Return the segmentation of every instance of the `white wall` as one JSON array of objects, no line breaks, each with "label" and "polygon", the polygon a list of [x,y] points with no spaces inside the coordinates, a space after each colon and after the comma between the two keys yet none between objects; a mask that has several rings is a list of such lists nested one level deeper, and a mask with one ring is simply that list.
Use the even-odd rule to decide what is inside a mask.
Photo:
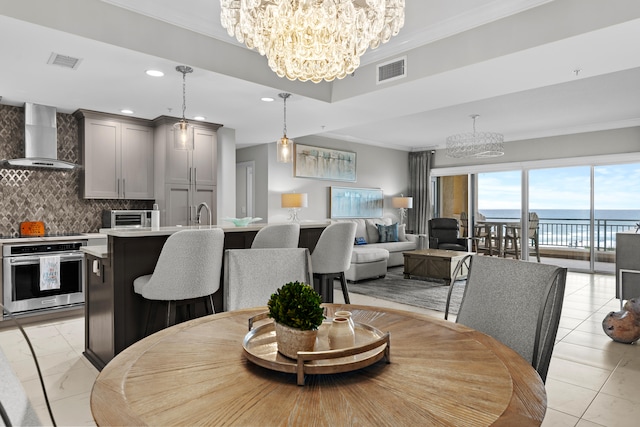
[{"label": "white wall", "polygon": [[217,130],[217,204],[216,208],[217,216],[215,224],[224,224],[223,217],[235,217],[236,179],[236,175],[235,168],[236,160],[235,129],[222,127]]},{"label": "white wall", "polygon": [[[306,192],[308,196],[308,207],[300,210],[299,217],[304,221],[325,221],[330,215],[329,187],[334,186],[365,188],[381,188],[385,196],[384,207],[384,215],[398,220],[397,210],[390,207],[390,198],[401,193],[408,195],[409,180],[408,167],[408,152],[371,146],[315,136],[296,138],[295,143],[356,152],[356,165],[357,177],[356,182],[351,182],[297,178],[293,176],[293,163],[283,164],[276,161],[276,143],[240,149],[237,154],[237,162],[254,160],[256,164],[256,216],[264,218],[271,222],[286,222],[288,217],[288,210],[281,208],[281,194],[287,192]],[[265,212],[266,216],[261,215]]]}]

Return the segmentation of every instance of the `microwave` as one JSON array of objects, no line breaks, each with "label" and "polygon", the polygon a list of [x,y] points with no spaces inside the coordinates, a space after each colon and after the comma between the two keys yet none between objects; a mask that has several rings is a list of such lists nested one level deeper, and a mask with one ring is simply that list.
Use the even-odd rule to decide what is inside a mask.
[{"label": "microwave", "polygon": [[132,228],[151,227],[151,210],[104,210],[102,216],[102,228]]}]

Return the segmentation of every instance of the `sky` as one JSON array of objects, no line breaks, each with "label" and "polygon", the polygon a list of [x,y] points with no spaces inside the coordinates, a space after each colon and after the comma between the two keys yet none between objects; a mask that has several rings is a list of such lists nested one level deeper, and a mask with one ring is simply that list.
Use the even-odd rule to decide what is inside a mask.
[{"label": "sky", "polygon": [[[590,166],[529,170],[529,210],[544,209],[590,209]],[[594,197],[595,209],[607,209],[640,210],[640,164],[629,164],[596,166],[594,170]],[[490,209],[521,209],[521,171],[508,171],[505,172],[482,173],[478,175],[478,203],[480,211]]]}]

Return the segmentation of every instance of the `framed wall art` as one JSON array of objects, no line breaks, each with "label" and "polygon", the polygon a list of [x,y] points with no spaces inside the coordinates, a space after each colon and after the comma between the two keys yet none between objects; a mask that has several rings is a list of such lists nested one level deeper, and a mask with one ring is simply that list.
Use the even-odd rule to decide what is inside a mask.
[{"label": "framed wall art", "polygon": [[326,148],[317,147],[300,144],[294,144],[295,159],[294,170],[294,176],[298,177],[340,181],[345,181],[356,182],[356,153]]},{"label": "framed wall art", "polygon": [[383,216],[383,204],[384,197],[382,189],[368,188],[363,188],[341,187],[332,186],[330,189],[330,204],[331,218],[379,218]]}]

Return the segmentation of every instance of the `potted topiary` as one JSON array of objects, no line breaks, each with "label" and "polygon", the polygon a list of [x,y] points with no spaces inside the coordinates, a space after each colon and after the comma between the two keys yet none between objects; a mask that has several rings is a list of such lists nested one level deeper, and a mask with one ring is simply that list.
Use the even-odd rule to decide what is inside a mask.
[{"label": "potted topiary", "polygon": [[321,297],[310,285],[296,281],[287,283],[272,294],[268,302],[269,316],[275,321],[276,338],[278,351],[285,356],[296,359],[298,351],[313,351],[317,334],[317,330],[324,320],[324,312],[321,306]]}]

